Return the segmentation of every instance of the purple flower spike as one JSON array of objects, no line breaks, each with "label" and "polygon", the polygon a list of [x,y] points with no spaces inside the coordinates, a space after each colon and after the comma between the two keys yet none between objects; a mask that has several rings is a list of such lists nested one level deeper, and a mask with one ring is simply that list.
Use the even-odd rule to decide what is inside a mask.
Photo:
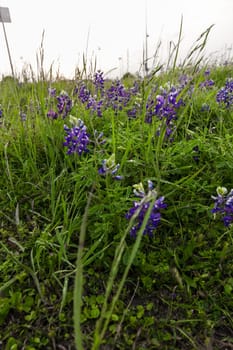
[{"label": "purple flower spike", "polygon": [[212,87],[213,85],[214,87],[214,81],[212,79],[208,79],[199,84],[199,87],[203,89],[207,89]]},{"label": "purple flower spike", "polygon": [[230,226],[233,220],[233,189],[228,193],[227,194],[227,189],[224,187],[218,187],[217,190],[217,197],[213,196],[211,197],[214,199],[215,203],[214,202],[214,207],[211,211],[214,215],[215,216],[220,216],[225,226]]},{"label": "purple flower spike", "polygon": [[127,106],[127,105],[130,100],[131,95],[130,93],[118,79],[115,83],[112,83],[112,84],[108,90],[106,91],[107,105],[109,107],[110,107],[116,112],[123,109],[123,108]]},{"label": "purple flower spike", "polygon": [[[165,137],[171,141],[173,140],[172,135],[175,130],[175,126],[174,122],[177,118],[177,109],[184,104],[183,100],[179,96],[181,90],[171,86],[168,91],[162,87],[160,87],[160,94],[156,95],[157,96],[150,95],[147,101],[146,106],[146,111],[145,122],[152,123],[153,118],[156,117],[160,120],[165,120],[166,128]],[[161,134],[159,128],[157,131],[157,135]]]},{"label": "purple flower spike", "polygon": [[229,108],[233,106],[233,79],[228,79],[225,84],[225,86],[221,88],[218,92],[216,96],[216,101],[220,104],[225,104],[226,108]]},{"label": "purple flower spike", "polygon": [[142,183],[134,185],[134,192],[135,196],[139,197],[141,199],[138,201],[134,201],[133,206],[126,215],[126,217],[129,221],[135,215],[135,225],[131,228],[130,233],[131,237],[136,237],[137,232],[139,231],[141,227],[147,212],[150,207],[152,201],[153,202],[153,206],[148,220],[145,228],[143,234],[152,237],[161,220],[161,215],[160,210],[165,208],[168,206],[164,202],[164,196],[157,198],[157,192],[153,188],[153,183],[149,179],[148,184],[148,193],[145,193],[144,187],[143,187]]},{"label": "purple flower spike", "polygon": [[66,117],[71,110],[73,105],[72,101],[68,95],[65,91],[62,91],[58,97],[57,95],[57,105],[58,113],[64,118]]},{"label": "purple flower spike", "polygon": [[50,97],[55,97],[56,95],[56,88],[53,88],[49,87],[48,89],[48,93]]},{"label": "purple flower spike", "polygon": [[123,178],[123,176],[117,175],[116,174],[120,167],[120,166],[119,162],[117,165],[115,162],[115,154],[112,154],[108,159],[104,159],[102,162],[102,164],[101,168],[98,169],[98,173],[103,176],[105,176],[109,174],[114,178],[112,179],[118,180],[122,180]]},{"label": "purple flower spike", "polygon": [[83,104],[87,102],[91,94],[90,93],[90,92],[84,84],[82,84],[79,89],[78,86],[75,91],[75,93],[77,93],[79,99]]},{"label": "purple flower spike", "polygon": [[97,71],[94,75],[93,83],[94,83],[96,90],[96,94],[98,94],[99,90],[102,97],[104,90],[104,83],[103,72],[99,71]]},{"label": "purple flower spike", "polygon": [[67,135],[65,138],[65,142],[62,144],[67,147],[68,147],[67,155],[68,154],[78,153],[80,155],[85,152],[89,152],[87,147],[90,142],[89,136],[87,132],[87,128],[86,127],[81,119],[78,119],[77,123],[74,127],[70,128],[68,126],[64,125],[64,129]]},{"label": "purple flower spike", "polygon": [[54,110],[49,110],[47,113],[47,117],[51,119],[57,119],[58,117],[57,111],[56,113]]},{"label": "purple flower spike", "polygon": [[27,117],[26,113],[22,112],[20,112],[20,118],[22,122],[26,121]]}]

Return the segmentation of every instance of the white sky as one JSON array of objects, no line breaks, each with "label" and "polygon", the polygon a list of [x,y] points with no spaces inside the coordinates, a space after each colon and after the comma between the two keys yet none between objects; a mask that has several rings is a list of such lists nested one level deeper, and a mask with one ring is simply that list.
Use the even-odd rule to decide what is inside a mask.
[{"label": "white sky", "polygon": [[[20,73],[24,64],[29,62],[36,73],[36,55],[39,51],[43,30],[45,30],[44,43],[46,70],[54,61],[54,74],[59,69],[60,73],[72,79],[76,67],[82,65],[82,56],[88,46],[88,62],[93,62],[93,58],[97,56],[97,69],[102,69],[105,73],[114,68],[116,76],[128,70],[134,73],[139,70],[142,59],[142,50],[145,37],[145,20],[147,12],[148,55],[152,56],[159,41],[162,40],[162,46],[160,51],[161,59],[165,58],[168,53],[168,45],[169,41],[177,42],[181,17],[183,13],[183,29],[181,51],[181,57],[185,57],[190,47],[203,31],[207,29],[211,24],[216,24],[210,33],[206,49],[207,54],[216,53],[218,57],[229,54],[233,43],[233,0],[81,0],[42,0],[38,1],[28,0],[1,0],[0,7],[9,7],[12,23],[5,23],[6,31],[15,72]],[[1,28],[0,33],[0,76],[11,73],[4,35]]]}]

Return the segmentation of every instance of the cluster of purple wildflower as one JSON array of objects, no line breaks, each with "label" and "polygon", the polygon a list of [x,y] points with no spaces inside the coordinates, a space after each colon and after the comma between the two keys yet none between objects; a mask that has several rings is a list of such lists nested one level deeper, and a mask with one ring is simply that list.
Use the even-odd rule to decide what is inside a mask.
[{"label": "cluster of purple wildflower", "polygon": [[3,118],[3,110],[1,104],[0,106],[0,126],[1,126]]},{"label": "cluster of purple wildflower", "polygon": [[49,87],[48,90],[49,97],[56,97],[56,88]]},{"label": "cluster of purple wildflower", "polygon": [[223,104],[228,108],[232,107],[233,105],[233,79],[228,79],[225,84],[225,86],[221,88],[218,92],[216,96],[216,100],[219,104]]},{"label": "cluster of purple wildflower", "polygon": [[122,180],[123,178],[124,177],[120,175],[116,175],[116,174],[120,167],[120,166],[119,162],[117,165],[115,162],[115,154],[112,154],[108,159],[104,159],[102,162],[102,166],[98,169],[98,173],[103,176],[110,175],[111,175],[113,179],[118,180]]},{"label": "cluster of purple wildflower", "polygon": [[70,112],[73,106],[73,103],[71,99],[66,91],[62,91],[57,97],[56,94],[56,89],[54,88],[49,88],[48,92],[49,94],[50,100],[51,98],[53,103],[53,99],[56,98],[56,111],[52,106],[47,113],[47,117],[51,119],[57,119],[59,115],[60,116],[64,119]]},{"label": "cluster of purple wildflower", "polygon": [[0,106],[0,118],[4,117],[3,116],[3,110],[1,104]]},{"label": "cluster of purple wildflower", "polygon": [[106,95],[107,107],[111,107],[115,112],[119,111],[126,107],[129,102],[131,97],[131,94],[118,79],[116,82],[113,82],[109,89],[106,90]]},{"label": "cluster of purple wildflower", "polygon": [[69,114],[72,108],[72,101],[67,92],[63,91],[62,91],[58,97],[57,95],[57,106],[58,114],[62,116],[64,118]]},{"label": "cluster of purple wildflower", "polygon": [[201,89],[208,89],[214,86],[215,83],[214,82],[212,79],[206,79],[206,80],[200,83],[199,86]]},{"label": "cluster of purple wildflower", "polygon": [[76,86],[74,90],[74,95],[76,95],[80,102],[86,106],[86,109],[88,109],[97,114],[97,116],[101,117],[102,116],[102,112],[103,100],[101,97],[100,99],[96,96],[98,95],[98,91],[101,91],[101,96],[103,92],[103,84],[104,82],[102,74],[101,76],[101,81],[99,76],[99,80],[97,74],[101,75],[97,72],[93,82],[95,84],[96,88],[96,94],[92,95],[90,90],[88,89],[86,85],[82,83],[80,86]]},{"label": "cluster of purple wildflower", "polygon": [[209,78],[210,74],[210,70],[208,68],[206,71],[205,69],[204,76],[207,78],[204,81],[199,84],[199,87],[202,89],[207,89],[212,88],[215,84],[213,80]]},{"label": "cluster of purple wildflower", "polygon": [[90,142],[89,135],[87,132],[86,124],[85,126],[84,122],[80,119],[78,119],[75,125],[71,128],[70,128],[66,125],[64,125],[64,129],[66,133],[65,141],[63,145],[68,148],[67,154],[71,154],[76,153],[79,155],[83,155],[81,154],[89,151],[87,147]]},{"label": "cluster of purple wildflower", "polygon": [[88,109],[92,110],[92,112],[95,112],[98,117],[102,117],[103,107],[102,109],[103,105],[103,101],[102,99],[98,100],[94,97],[90,95],[87,102],[86,107]]},{"label": "cluster of purple wildflower", "polygon": [[233,220],[233,189],[231,189],[229,193],[227,193],[227,189],[224,187],[218,187],[217,190],[217,196],[212,196],[212,199],[214,199],[214,208],[210,211],[215,215],[219,215],[223,221],[225,226],[229,227]]},{"label": "cluster of purple wildflower", "polygon": [[[168,90],[161,87],[160,90],[160,94],[156,95],[155,97],[151,96],[148,99],[146,106],[146,111],[145,122],[150,123],[152,122],[153,117],[156,117],[163,122],[165,119],[166,129],[165,136],[169,139],[175,128],[175,124],[174,122],[177,118],[177,110],[180,106],[184,105],[184,101],[179,97],[180,91],[177,87],[172,87]],[[158,129],[158,134],[160,132]]]},{"label": "cluster of purple wildflower", "polygon": [[193,156],[193,160],[197,163],[199,162],[200,158],[200,150],[198,146],[194,146],[192,150],[194,154]]},{"label": "cluster of purple wildflower", "polygon": [[[74,93],[78,98],[82,104],[86,105],[86,108],[94,112],[97,116],[101,117],[104,110],[109,108],[113,110],[116,114],[124,108],[128,106],[132,98],[137,95],[139,88],[137,81],[132,88],[126,88],[120,80],[112,81],[109,87],[107,89],[105,84],[106,80],[104,78],[103,72],[99,71],[93,75],[93,80],[89,82],[89,88],[84,84],[79,85],[75,88]],[[130,114],[136,113],[136,110]]]},{"label": "cluster of purple wildflower", "polygon": [[189,84],[190,86],[193,78],[190,76],[186,74],[181,74],[178,78],[179,85],[180,89],[182,89],[188,86]]},{"label": "cluster of purple wildflower", "polygon": [[145,193],[144,187],[143,187],[142,183],[134,185],[134,192],[135,196],[141,199],[138,201],[134,201],[133,207],[130,209],[126,215],[126,217],[129,221],[133,217],[135,217],[136,224],[131,228],[130,233],[131,237],[136,237],[137,233],[140,229],[150,206],[153,201],[153,206],[148,220],[144,229],[143,234],[152,237],[161,220],[161,215],[160,210],[165,208],[168,206],[164,202],[164,196],[157,198],[157,193],[153,187],[153,184],[149,179],[148,184],[148,193]]},{"label": "cluster of purple wildflower", "polygon": [[83,104],[87,102],[91,94],[89,90],[88,89],[85,84],[81,84],[79,88],[78,85],[74,90],[74,94],[78,94],[77,95],[79,99]]},{"label": "cluster of purple wildflower", "polygon": [[94,141],[93,141],[96,146],[100,146],[106,143],[106,139],[102,137],[104,136],[104,133],[103,132],[99,132],[96,130],[94,130]]},{"label": "cluster of purple wildflower", "polygon": [[97,71],[94,75],[93,84],[94,82],[95,89],[96,91],[95,92],[97,96],[99,92],[102,97],[104,93],[104,83],[105,81],[103,76],[103,72],[101,71]]},{"label": "cluster of purple wildflower", "polygon": [[20,111],[19,115],[22,122],[25,122],[27,118],[26,112],[25,114],[23,111]]}]

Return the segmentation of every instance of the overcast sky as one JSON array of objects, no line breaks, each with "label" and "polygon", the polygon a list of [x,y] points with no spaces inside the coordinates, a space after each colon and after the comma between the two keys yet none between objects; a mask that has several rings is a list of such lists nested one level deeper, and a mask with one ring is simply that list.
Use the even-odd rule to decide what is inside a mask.
[{"label": "overcast sky", "polygon": [[[181,18],[183,14],[183,29],[181,51],[181,57],[185,56],[188,50],[203,31],[213,24],[206,49],[208,56],[211,52],[218,56],[229,54],[233,43],[233,0],[98,0],[42,0],[38,1],[28,0],[1,0],[0,6],[9,8],[12,22],[5,25],[8,40],[14,68],[17,74],[21,72],[23,65],[30,63],[36,72],[36,55],[39,51],[43,30],[44,34],[45,67],[47,70],[54,61],[54,72],[58,70],[67,77],[73,78],[76,65],[81,67],[83,53],[87,53],[88,63],[97,58],[97,68],[106,72],[115,68],[115,75],[123,73],[128,70],[132,72],[138,71],[142,62],[143,43],[145,39],[145,25],[147,17],[148,47],[148,56],[152,56],[160,40],[162,44],[160,51],[161,60],[165,58],[168,53],[169,41],[177,42]],[[3,32],[1,28],[0,33],[0,75],[10,74],[11,71]]]}]

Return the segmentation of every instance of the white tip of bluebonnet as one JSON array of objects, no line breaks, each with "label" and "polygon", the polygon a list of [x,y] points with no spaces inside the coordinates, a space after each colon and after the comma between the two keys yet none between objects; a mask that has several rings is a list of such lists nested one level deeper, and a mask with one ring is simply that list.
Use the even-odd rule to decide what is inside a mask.
[{"label": "white tip of bluebonnet", "polygon": [[216,192],[217,190],[217,194],[220,196],[222,196],[226,194],[227,192],[227,188],[219,186],[218,185]]}]

